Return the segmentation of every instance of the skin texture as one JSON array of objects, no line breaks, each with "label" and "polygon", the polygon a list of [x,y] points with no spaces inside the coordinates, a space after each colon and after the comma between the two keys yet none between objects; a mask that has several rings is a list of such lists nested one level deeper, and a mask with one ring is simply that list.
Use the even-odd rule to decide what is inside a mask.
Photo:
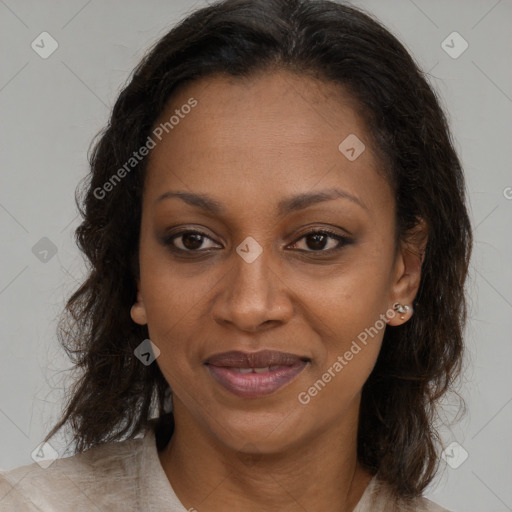
[{"label": "skin texture", "polygon": [[[365,125],[337,86],[279,70],[243,80],[230,77],[209,77],[187,85],[174,96],[160,120],[166,120],[193,96],[199,103],[150,153],[143,199],[138,296],[130,314],[135,322],[148,325],[150,337],[162,352],[156,361],[172,389],[176,428],[169,445],[160,454],[161,464],[183,505],[202,511],[241,510],[248,511],[353,510],[371,477],[357,464],[356,441],[361,390],[377,359],[383,335],[383,329],[305,406],[296,399],[342,357],[360,333],[371,326],[397,302],[410,305],[418,289],[421,265],[415,253],[423,247],[395,243],[395,205],[392,189],[378,171],[381,165],[372,149]],[[312,360],[292,382],[269,396],[248,399],[234,396],[214,380],[203,363],[212,354],[233,350],[252,352],[264,349],[291,352]],[[323,201],[279,217],[276,205],[286,197],[335,188],[357,197],[359,203],[343,197]],[[199,256],[175,254],[163,240],[183,228],[199,230],[205,235]],[[326,228],[351,240],[339,250],[326,256],[305,233]],[[225,208],[223,213],[211,213],[177,198],[157,199],[168,191],[208,194]],[[337,147],[350,134],[355,134],[367,147],[355,161],[349,161]],[[235,250],[250,235],[263,249],[257,260],[247,263]],[[402,318],[397,314],[388,324],[399,325],[411,317],[411,310]],[[336,239],[326,238],[323,251],[339,246]],[[176,238],[173,244],[183,249],[186,237]]]}]

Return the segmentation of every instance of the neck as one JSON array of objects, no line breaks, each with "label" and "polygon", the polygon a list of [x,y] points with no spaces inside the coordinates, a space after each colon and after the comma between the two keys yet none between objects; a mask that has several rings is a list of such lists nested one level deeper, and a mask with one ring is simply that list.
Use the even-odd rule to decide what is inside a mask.
[{"label": "neck", "polygon": [[[372,476],[357,462],[357,415],[347,414],[336,429],[318,433],[311,439],[301,441],[299,446],[288,447],[281,453],[259,454],[256,449],[238,452],[228,447],[188,418],[182,407],[175,404],[175,429],[172,437],[165,449],[159,453],[160,462],[176,494],[187,510],[198,510],[208,512],[218,512],[230,509],[236,504],[236,508],[248,512],[264,511],[273,512],[290,512],[300,510],[322,510],[326,512],[353,512]],[[356,413],[360,407],[353,408]]]}]

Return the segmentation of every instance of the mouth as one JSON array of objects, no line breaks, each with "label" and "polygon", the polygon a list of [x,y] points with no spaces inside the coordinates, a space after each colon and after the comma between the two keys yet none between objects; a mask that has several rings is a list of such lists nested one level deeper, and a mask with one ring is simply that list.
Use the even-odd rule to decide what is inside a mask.
[{"label": "mouth", "polygon": [[228,391],[237,396],[247,398],[253,398],[265,396],[275,392],[290,383],[303,371],[311,359],[293,354],[267,350],[255,353],[246,353],[238,351],[226,352],[212,356],[204,363],[212,377]]}]

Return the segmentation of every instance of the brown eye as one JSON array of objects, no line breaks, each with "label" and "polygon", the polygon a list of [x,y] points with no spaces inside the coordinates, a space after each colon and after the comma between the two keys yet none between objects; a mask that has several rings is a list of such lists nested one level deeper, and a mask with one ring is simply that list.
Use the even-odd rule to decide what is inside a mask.
[{"label": "brown eye", "polygon": [[[337,250],[350,243],[350,239],[337,233],[328,231],[320,230],[312,231],[304,235],[291,245],[292,248],[300,250],[304,252],[318,252],[329,253]],[[303,239],[305,243],[300,243]]]},{"label": "brown eye", "polygon": [[203,241],[204,237],[196,233],[189,233],[182,236],[182,241],[184,248],[192,250],[199,249],[203,243]]},{"label": "brown eye", "polygon": [[327,242],[329,237],[327,235],[323,234],[315,234],[313,235],[309,235],[305,237],[307,241],[306,244],[309,249],[314,250],[321,250],[325,248]]},{"label": "brown eye", "polygon": [[[219,246],[213,240],[203,233],[189,230],[190,231],[182,231],[171,236],[166,239],[166,244],[179,251],[190,252],[198,252],[201,250],[206,250]],[[210,241],[210,245],[206,244]]]}]

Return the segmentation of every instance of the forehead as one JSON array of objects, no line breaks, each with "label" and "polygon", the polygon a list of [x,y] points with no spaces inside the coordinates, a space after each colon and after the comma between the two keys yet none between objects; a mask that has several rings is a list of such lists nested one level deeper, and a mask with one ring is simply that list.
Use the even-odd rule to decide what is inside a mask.
[{"label": "forehead", "polygon": [[[357,189],[365,188],[367,192],[382,190],[383,180],[377,172],[380,163],[373,150],[364,121],[358,114],[350,97],[338,85],[281,71],[244,79],[221,75],[204,78],[186,85],[172,99],[153,127],[163,126],[174,115],[173,124],[164,129],[149,157],[147,184],[148,194],[157,194],[164,188],[187,188],[205,192],[213,189],[225,194],[251,189],[254,197],[259,191],[268,198],[285,188],[287,192],[301,192],[312,188],[321,181],[323,186],[344,185],[348,191],[357,194]],[[342,152],[354,147],[357,159],[349,158]],[[182,107],[196,100],[197,104],[191,109]],[[354,151],[347,155],[353,157]]]}]

